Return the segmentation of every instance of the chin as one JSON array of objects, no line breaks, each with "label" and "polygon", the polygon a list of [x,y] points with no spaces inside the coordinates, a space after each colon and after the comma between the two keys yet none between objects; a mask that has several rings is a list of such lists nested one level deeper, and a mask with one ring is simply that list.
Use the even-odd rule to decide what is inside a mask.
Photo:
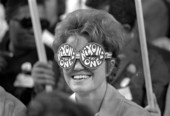
[{"label": "chin", "polygon": [[79,87],[72,86],[71,88],[73,92],[80,94],[90,93],[88,92],[92,91],[92,88],[82,87],[79,86]]}]

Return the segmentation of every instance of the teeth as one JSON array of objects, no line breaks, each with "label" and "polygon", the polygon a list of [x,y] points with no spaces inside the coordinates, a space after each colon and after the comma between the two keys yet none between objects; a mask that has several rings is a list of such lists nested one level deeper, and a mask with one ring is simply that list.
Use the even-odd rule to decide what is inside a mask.
[{"label": "teeth", "polygon": [[78,80],[86,79],[90,78],[90,76],[84,75],[75,75],[73,78],[73,79]]}]

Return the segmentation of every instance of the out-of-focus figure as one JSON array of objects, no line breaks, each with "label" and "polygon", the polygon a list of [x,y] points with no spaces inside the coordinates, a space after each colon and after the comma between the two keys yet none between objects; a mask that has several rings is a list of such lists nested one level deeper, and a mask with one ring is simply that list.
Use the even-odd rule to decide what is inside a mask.
[{"label": "out-of-focus figure", "polygon": [[94,116],[94,115],[90,109],[85,106],[81,104],[77,104],[69,99],[69,97],[65,94],[59,91],[54,90],[53,92],[44,92],[37,95],[30,103],[27,110],[26,116]]},{"label": "out-of-focus figure", "polygon": [[[4,37],[0,43],[0,86],[4,87],[5,90],[11,93],[17,97],[26,104],[27,104],[31,97],[33,90],[32,91],[33,84],[34,84],[30,75],[31,69],[32,71],[32,66],[38,59],[36,47],[32,25],[31,18],[29,11],[30,11],[27,0],[8,0],[6,4],[6,19],[8,23],[9,27],[9,31],[6,33]],[[42,29],[48,29],[49,27],[49,22],[47,18],[46,17],[45,11],[44,0],[37,0],[38,7],[40,20]],[[53,60],[53,52],[50,48],[46,46],[47,56],[47,58]]]}]

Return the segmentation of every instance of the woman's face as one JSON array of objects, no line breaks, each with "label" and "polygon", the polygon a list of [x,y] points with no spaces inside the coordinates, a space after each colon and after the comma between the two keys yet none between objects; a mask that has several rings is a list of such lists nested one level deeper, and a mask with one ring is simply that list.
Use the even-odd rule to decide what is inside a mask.
[{"label": "woman's face", "polygon": [[[69,69],[63,69],[64,77],[68,85],[72,90],[73,91],[77,93],[83,94],[88,93],[92,91],[97,90],[98,87],[99,89],[101,85],[106,82],[106,80],[105,61],[98,67],[95,69],[89,69],[84,66],[80,61],[79,59],[77,60],[76,60],[74,65]],[[82,36],[71,36],[67,39],[66,43],[70,45],[78,51],[79,51],[88,43],[89,43],[86,37]]]}]

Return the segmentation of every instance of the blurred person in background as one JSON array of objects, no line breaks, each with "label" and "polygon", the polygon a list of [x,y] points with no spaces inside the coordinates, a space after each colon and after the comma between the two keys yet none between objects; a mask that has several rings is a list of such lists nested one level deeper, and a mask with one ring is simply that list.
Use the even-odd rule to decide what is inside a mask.
[{"label": "blurred person in background", "polygon": [[[34,34],[32,26],[31,18],[29,10],[28,1],[26,0],[8,0],[6,4],[6,19],[8,23],[9,27],[9,30],[4,37],[0,44],[0,84],[4,89],[17,97],[23,102],[27,104],[31,98],[32,92],[33,92],[32,88],[34,84],[31,77],[30,73],[32,69],[33,63],[37,62],[38,58],[35,41]],[[49,27],[49,22],[46,17],[45,11],[44,0],[37,0],[38,7],[40,20],[42,29],[48,29]],[[54,55],[52,49],[46,46],[46,48],[47,58],[53,60]],[[52,62],[51,65],[49,66],[52,66]]]},{"label": "blurred person in background", "polygon": [[81,104],[77,104],[69,99],[68,95],[60,91],[55,90],[51,92],[45,92],[39,93],[36,97],[32,99],[28,106],[26,113],[26,116],[94,116],[90,109],[85,106]]},{"label": "blurred person in background", "polygon": [[49,31],[53,34],[54,34],[55,28],[58,23],[62,20],[62,17],[66,11],[66,0],[45,0],[45,8],[46,16],[48,20],[50,23],[50,27]]}]

